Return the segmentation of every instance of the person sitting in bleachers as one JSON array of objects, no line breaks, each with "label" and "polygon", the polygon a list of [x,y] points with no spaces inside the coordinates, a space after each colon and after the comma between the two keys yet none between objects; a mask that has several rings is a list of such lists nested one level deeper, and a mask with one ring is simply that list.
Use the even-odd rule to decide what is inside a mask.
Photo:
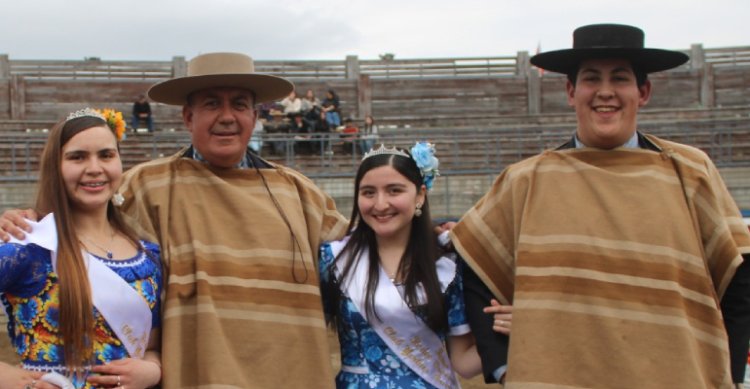
[{"label": "person sitting in bleachers", "polygon": [[321,110],[317,114],[317,119],[313,121],[311,127],[314,133],[312,138],[311,144],[313,152],[318,153],[328,150],[330,147],[330,136],[331,128],[326,120],[326,113]]},{"label": "person sitting in bleachers", "polygon": [[283,112],[276,110],[271,110],[270,113],[273,119],[264,126],[264,131],[267,135],[272,147],[272,151],[274,155],[282,155],[286,154],[287,139],[280,139],[290,133],[290,129],[289,120]]},{"label": "person sitting in bleachers", "polygon": [[329,125],[333,128],[339,127],[341,125],[340,106],[340,102],[338,97],[333,89],[329,89],[326,94],[326,98],[322,101],[322,109],[326,114],[326,119]]},{"label": "person sitting in bleachers", "polygon": [[365,118],[364,125],[362,128],[360,142],[360,150],[363,155],[371,149],[372,149],[379,137],[378,132],[378,128],[376,124],[372,115],[366,115]]},{"label": "person sitting in bleachers", "polygon": [[343,153],[353,153],[355,152],[354,148],[359,138],[359,129],[356,125],[351,118],[347,118],[344,123],[344,125],[335,130],[340,133],[340,137],[342,141]]},{"label": "person sitting in bleachers", "polygon": [[250,139],[248,145],[257,155],[261,155],[262,150],[263,146],[263,137],[265,124],[267,120],[263,118],[259,118],[256,122]]},{"label": "person sitting in bleachers", "polygon": [[313,138],[313,129],[307,121],[305,121],[301,112],[298,112],[292,115],[292,121],[290,127],[290,133],[294,134],[295,144],[295,151],[301,153],[310,153],[313,149],[311,142]]},{"label": "person sitting in bleachers", "polygon": [[300,113],[302,109],[301,107],[302,105],[301,99],[298,97],[296,91],[293,90],[287,97],[283,99],[280,103],[283,108],[283,112],[291,119],[296,113]]},{"label": "person sitting in bleachers", "polygon": [[305,96],[301,100],[301,111],[305,114],[312,111],[316,109],[321,109],[321,103],[319,99],[315,95],[313,89],[307,89]]},{"label": "person sitting in bleachers", "polygon": [[131,126],[134,131],[140,127],[140,123],[143,122],[147,125],[148,132],[154,132],[154,125],[152,113],[150,105],[146,98],[145,94],[140,94],[137,99],[134,103],[132,109],[132,115]]}]

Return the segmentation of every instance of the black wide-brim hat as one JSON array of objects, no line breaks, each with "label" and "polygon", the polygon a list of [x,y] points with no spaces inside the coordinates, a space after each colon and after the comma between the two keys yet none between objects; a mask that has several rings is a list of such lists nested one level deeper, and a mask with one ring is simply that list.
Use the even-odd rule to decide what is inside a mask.
[{"label": "black wide-brim hat", "polygon": [[635,69],[647,73],[661,71],[674,68],[683,64],[690,58],[682,52],[649,48],[644,48],[644,32],[640,29],[632,26],[615,24],[595,24],[578,27],[573,34],[573,48],[546,52],[535,55],[529,60],[532,64],[545,70],[567,74],[576,73],[581,61],[589,59],[618,58],[629,60]]}]

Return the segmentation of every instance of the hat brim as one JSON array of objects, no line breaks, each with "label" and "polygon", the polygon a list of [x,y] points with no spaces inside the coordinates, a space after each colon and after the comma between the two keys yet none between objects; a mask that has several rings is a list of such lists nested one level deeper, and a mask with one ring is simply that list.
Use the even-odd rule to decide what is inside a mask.
[{"label": "hat brim", "polygon": [[190,76],[167,80],[154,85],[149,89],[148,94],[150,99],[157,102],[172,105],[183,105],[187,103],[187,99],[190,94],[200,90],[218,87],[224,87],[246,89],[252,91],[255,95],[255,103],[263,103],[278,100],[289,95],[294,89],[294,85],[289,81],[283,78],[270,75],[258,74],[214,74],[210,75]]},{"label": "hat brim", "polygon": [[538,54],[530,59],[531,64],[545,70],[567,74],[577,72],[580,62],[587,59],[620,58],[630,60],[634,68],[647,73],[671,69],[681,65],[688,61],[689,57],[682,52],[658,49],[640,48],[583,48],[579,49],[569,49],[552,51]]}]

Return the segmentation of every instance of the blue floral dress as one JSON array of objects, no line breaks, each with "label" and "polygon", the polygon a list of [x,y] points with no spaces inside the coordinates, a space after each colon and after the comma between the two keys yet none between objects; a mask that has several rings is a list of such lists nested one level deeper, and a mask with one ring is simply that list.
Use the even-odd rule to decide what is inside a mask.
[{"label": "blue floral dress", "polygon": [[[58,278],[52,267],[50,251],[34,244],[22,245],[9,243],[0,245],[0,298],[9,318],[8,331],[13,346],[21,359],[24,369],[47,372],[55,371],[66,376],[62,339],[58,331],[59,305],[58,293],[59,289]],[[141,249],[135,257],[124,260],[111,260],[94,256],[125,280],[147,301],[152,313],[152,328],[160,327],[160,299],[162,280],[159,246],[153,243],[141,241],[145,251]],[[98,311],[94,308],[95,329],[94,334],[94,357],[96,365],[130,356],[126,349]],[[82,379],[72,379],[76,388],[93,388]]]},{"label": "blue floral dress", "polygon": [[[320,256],[320,276],[322,285],[324,308],[328,316],[334,311],[334,307],[338,306],[338,314],[335,319],[339,338],[342,366],[359,368],[362,372],[353,372],[342,369],[336,377],[336,389],[380,388],[394,389],[399,388],[419,389],[436,388],[412,370],[386,344],[358,310],[353,301],[345,295],[331,293],[331,287],[335,286],[333,270],[334,264],[334,255],[330,244],[321,245]],[[468,322],[466,318],[460,268],[457,267],[456,276],[443,294],[448,308],[448,320],[450,335],[462,335],[469,332]],[[448,334],[437,334],[445,341]]]}]

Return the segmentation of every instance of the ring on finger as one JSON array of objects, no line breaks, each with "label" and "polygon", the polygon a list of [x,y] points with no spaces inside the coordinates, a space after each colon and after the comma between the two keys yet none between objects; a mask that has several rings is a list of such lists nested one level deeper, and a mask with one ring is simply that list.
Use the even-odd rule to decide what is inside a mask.
[{"label": "ring on finger", "polygon": [[117,375],[117,381],[116,385],[117,387],[121,387],[122,386],[121,384],[121,380],[120,375]]},{"label": "ring on finger", "polygon": [[501,326],[505,326],[505,321],[501,320],[499,322],[500,327]]}]

